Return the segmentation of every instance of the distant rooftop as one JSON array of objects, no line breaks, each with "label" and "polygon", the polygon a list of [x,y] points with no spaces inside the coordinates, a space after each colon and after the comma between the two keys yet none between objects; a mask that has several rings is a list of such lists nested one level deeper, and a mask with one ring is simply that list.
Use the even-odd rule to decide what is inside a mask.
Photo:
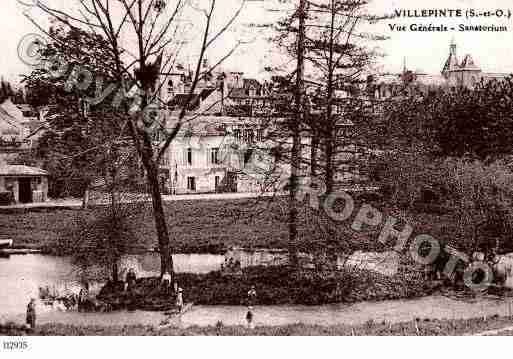
[{"label": "distant rooftop", "polygon": [[43,170],[39,168],[26,166],[22,165],[10,165],[0,164],[0,176],[49,176],[48,172]]}]

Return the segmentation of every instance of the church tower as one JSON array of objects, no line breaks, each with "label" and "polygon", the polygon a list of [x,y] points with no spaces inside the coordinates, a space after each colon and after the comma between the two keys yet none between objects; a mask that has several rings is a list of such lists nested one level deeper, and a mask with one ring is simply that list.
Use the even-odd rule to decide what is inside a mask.
[{"label": "church tower", "polygon": [[450,45],[450,53],[442,71],[443,76],[447,79],[450,86],[454,86],[472,88],[481,80],[482,75],[482,71],[470,54],[466,55],[461,63],[459,61],[457,57],[457,47],[453,38]]},{"label": "church tower", "polygon": [[446,61],[442,71],[442,75],[447,79],[449,79],[451,72],[459,70],[460,64],[459,66],[459,61],[457,57],[457,46],[455,42],[454,37],[451,41],[450,46],[450,51],[448,59]]}]

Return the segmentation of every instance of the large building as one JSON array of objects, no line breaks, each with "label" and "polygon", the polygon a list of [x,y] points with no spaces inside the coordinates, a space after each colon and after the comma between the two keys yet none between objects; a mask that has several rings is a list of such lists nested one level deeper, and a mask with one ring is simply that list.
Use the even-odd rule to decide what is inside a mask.
[{"label": "large building", "polygon": [[471,54],[466,54],[460,62],[457,51],[457,46],[453,39],[450,45],[450,49],[448,58],[445,63],[442,72],[443,78],[447,81],[447,85],[451,87],[463,87],[472,88],[482,81],[489,81],[495,79],[503,79],[511,74],[505,73],[488,73],[483,71],[474,60]]},{"label": "large building", "polygon": [[285,175],[288,171],[280,165],[282,172],[273,170],[277,159],[272,157],[272,145],[267,144],[264,137],[264,129],[257,118],[248,118],[224,116],[201,116],[190,122],[187,122],[169,148],[161,164],[161,173],[165,173],[164,186],[171,194],[229,192],[260,192],[266,190],[266,185],[278,180],[275,176]]},{"label": "large building", "polygon": [[454,40],[450,43],[448,56],[439,74],[429,74],[418,71],[414,71],[408,70],[405,63],[402,73],[392,74],[388,73],[369,77],[367,89],[370,95],[376,99],[385,99],[400,96],[413,91],[419,91],[424,93],[439,88],[455,88],[459,87],[472,88],[482,81],[499,80],[506,78],[511,73],[491,73],[483,71],[471,54],[465,54],[461,61],[457,50],[457,45]]},{"label": "large building", "polygon": [[276,106],[277,98],[268,95],[265,85],[253,78],[245,78],[243,72],[219,70],[211,73],[207,59],[202,66],[200,80],[189,102],[189,94],[193,78],[192,72],[179,65],[167,73],[162,73],[159,84],[160,92],[159,97],[164,100],[163,111],[168,113],[165,123],[168,130],[172,130],[181,109],[188,101],[187,116],[183,121],[184,125],[170,146],[160,165],[161,183],[164,191],[173,194],[228,192],[260,192],[272,189],[266,187],[289,173],[284,164],[275,169],[276,159],[272,154],[272,144],[266,142],[266,125],[261,120],[271,113]]}]

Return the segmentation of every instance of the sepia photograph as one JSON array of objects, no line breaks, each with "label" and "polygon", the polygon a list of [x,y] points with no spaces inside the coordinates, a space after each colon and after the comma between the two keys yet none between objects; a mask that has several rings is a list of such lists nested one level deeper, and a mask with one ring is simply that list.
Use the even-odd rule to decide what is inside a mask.
[{"label": "sepia photograph", "polygon": [[[2,0],[0,15],[0,259],[0,355],[35,351],[37,337],[218,337],[404,337],[426,337],[513,336],[513,3],[508,0],[145,0]],[[260,345],[245,341],[242,357]]]}]

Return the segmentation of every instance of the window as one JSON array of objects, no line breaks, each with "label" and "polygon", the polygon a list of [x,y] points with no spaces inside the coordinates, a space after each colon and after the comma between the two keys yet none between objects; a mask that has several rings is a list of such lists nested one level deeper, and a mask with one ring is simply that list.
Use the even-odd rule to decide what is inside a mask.
[{"label": "window", "polygon": [[190,166],[192,166],[193,162],[193,157],[192,150],[193,149],[189,148],[187,150],[187,164]]},{"label": "window", "polygon": [[241,132],[240,129],[234,129],[233,131],[234,137],[236,140],[240,140],[241,136]]},{"label": "window", "polygon": [[244,142],[251,143],[253,143],[255,138],[254,131],[251,129],[247,129],[249,130],[244,130],[243,134],[243,138]]},{"label": "window", "polygon": [[262,142],[264,139],[264,130],[262,129],[258,129],[257,132],[257,140],[258,142]]},{"label": "window", "polygon": [[219,148],[213,148],[211,151],[211,164],[217,165],[220,164],[219,161]]},{"label": "window", "polygon": [[274,158],[275,162],[277,163],[281,161],[282,159],[282,152],[281,148],[277,147],[275,147],[271,149],[271,153]]},{"label": "window", "polygon": [[244,155],[244,165],[247,165],[252,159],[253,155],[253,151],[254,150],[250,149],[246,151]]},{"label": "window", "polygon": [[187,180],[187,189],[190,191],[196,191],[196,182],[195,177],[188,177]]},{"label": "window", "polygon": [[153,137],[152,138],[153,142],[161,142],[163,139],[163,134],[160,130],[158,131],[157,131],[153,133]]},{"label": "window", "polygon": [[169,80],[168,83],[168,92],[169,94],[173,94],[174,92],[174,85],[172,80]]},{"label": "window", "polygon": [[166,156],[164,156],[161,160],[160,166],[161,165],[163,167],[169,167],[170,163],[169,158]]},{"label": "window", "polygon": [[220,178],[219,176],[215,176],[215,191],[217,192],[219,188],[220,182]]}]

